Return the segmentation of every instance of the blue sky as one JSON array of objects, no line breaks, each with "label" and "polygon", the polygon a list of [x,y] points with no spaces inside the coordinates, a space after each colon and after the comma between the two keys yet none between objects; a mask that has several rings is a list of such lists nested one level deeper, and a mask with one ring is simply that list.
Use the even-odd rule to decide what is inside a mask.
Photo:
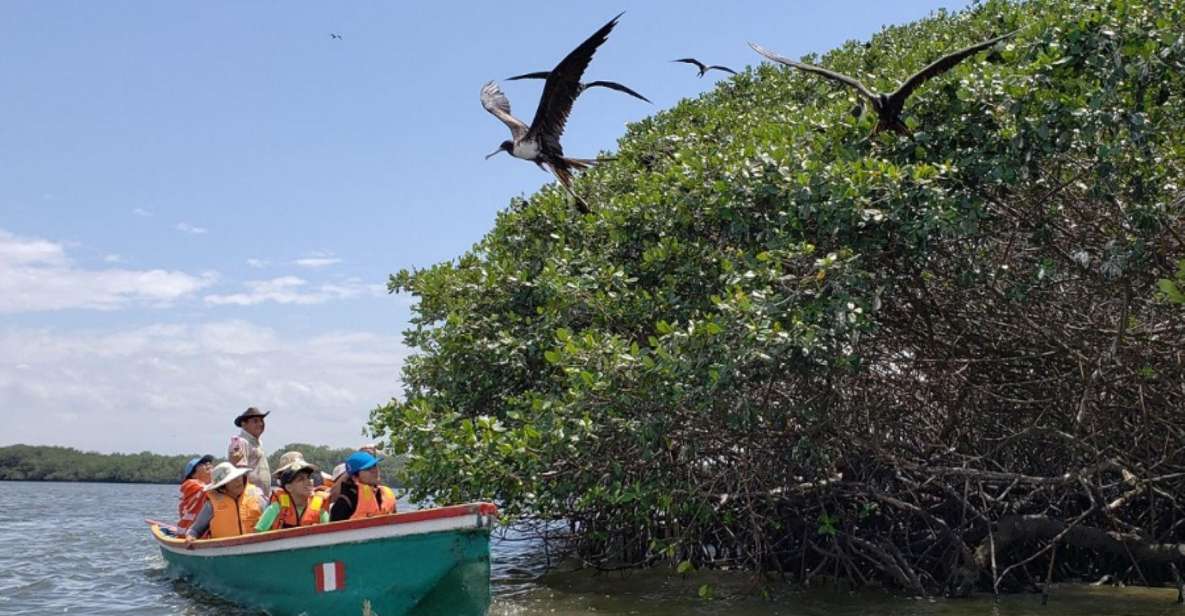
[{"label": "blue sky", "polygon": [[[564,138],[566,152],[579,157],[614,148],[624,126],[711,88],[719,72],[697,80],[692,67],[668,62],[688,55],[741,70],[758,58],[744,43],[752,39],[791,57],[828,50],[848,39],[866,39],[884,25],[912,21],[940,7],[959,8],[966,3],[933,0],[805,2],[438,3],[32,2],[10,0],[0,4],[0,377],[0,443],[60,444],[104,451],[222,451],[235,414],[252,403],[274,411],[265,442],[309,441],[344,446],[356,444],[370,408],[399,392],[400,341],[409,313],[408,298],[384,293],[388,273],[454,258],[477,242],[512,196],[531,193],[551,179],[529,163],[504,156],[483,160],[508,135],[504,127],[481,109],[477,93],[485,81],[550,67],[618,11],[627,11],[585,76],[623,82],[655,101],[653,106],[606,90],[590,90],[576,104]],[[501,82],[517,115],[529,123],[542,82]]]}]

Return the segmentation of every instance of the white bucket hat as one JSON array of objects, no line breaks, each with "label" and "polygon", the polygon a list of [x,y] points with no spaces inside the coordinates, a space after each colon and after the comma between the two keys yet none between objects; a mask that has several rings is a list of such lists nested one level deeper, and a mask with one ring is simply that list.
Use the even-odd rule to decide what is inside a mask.
[{"label": "white bucket hat", "polygon": [[317,469],[317,467],[305,460],[302,453],[298,451],[288,451],[281,455],[278,461],[279,465],[275,472],[277,475],[286,471],[298,471],[306,468]]},{"label": "white bucket hat", "polygon": [[248,473],[250,469],[238,467],[236,467],[229,462],[221,462],[215,466],[212,472],[212,482],[204,488],[206,492],[213,491],[226,485],[232,481]]}]

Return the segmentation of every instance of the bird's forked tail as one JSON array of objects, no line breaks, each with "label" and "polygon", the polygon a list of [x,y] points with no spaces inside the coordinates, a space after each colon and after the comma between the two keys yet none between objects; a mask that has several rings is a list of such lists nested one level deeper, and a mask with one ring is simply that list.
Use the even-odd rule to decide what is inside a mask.
[{"label": "bird's forked tail", "polygon": [[561,185],[573,198],[576,209],[582,214],[586,214],[590,212],[589,204],[579,195],[574,190],[571,185],[572,179],[571,169],[586,169],[594,164],[596,160],[580,159],[574,159],[562,158],[562,164],[554,164],[550,165],[553,173]]}]

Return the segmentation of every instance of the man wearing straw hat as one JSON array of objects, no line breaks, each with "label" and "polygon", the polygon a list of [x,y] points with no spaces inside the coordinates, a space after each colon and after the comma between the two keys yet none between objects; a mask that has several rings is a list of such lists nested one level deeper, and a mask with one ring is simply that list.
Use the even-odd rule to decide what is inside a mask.
[{"label": "man wearing straw hat", "polygon": [[265,418],[270,412],[263,412],[255,407],[250,407],[234,419],[234,424],[241,429],[240,433],[231,437],[227,458],[229,462],[235,466],[248,469],[248,481],[257,487],[263,494],[264,503],[268,500],[271,490],[271,474],[266,452],[262,446],[260,438],[265,429]]}]

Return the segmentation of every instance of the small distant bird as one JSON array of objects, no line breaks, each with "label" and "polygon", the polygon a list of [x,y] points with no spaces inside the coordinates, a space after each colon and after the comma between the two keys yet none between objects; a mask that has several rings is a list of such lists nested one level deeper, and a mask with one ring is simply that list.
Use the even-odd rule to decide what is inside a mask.
[{"label": "small distant bird", "polygon": [[608,22],[571,52],[548,73],[535,115],[530,127],[512,115],[509,100],[494,81],[487,82],[481,89],[480,99],[483,107],[507,126],[511,130],[512,140],[503,141],[497,150],[486,156],[487,159],[504,151],[517,158],[534,162],[542,169],[550,169],[562,186],[576,199],[577,209],[584,213],[588,213],[588,206],[571,188],[572,170],[589,168],[596,160],[565,158],[560,141],[568,116],[583,87],[580,80],[598,47],[603,44],[620,17],[622,12]]},{"label": "small distant bird", "polygon": [[[637,92],[619,83],[610,81],[593,81],[579,84],[581,93],[586,89],[592,87],[603,87],[624,93],[651,104],[651,101]],[[540,71],[538,72],[528,73],[507,78],[506,80],[541,79],[546,79],[550,76],[550,71]]]},{"label": "small distant bird", "polygon": [[866,99],[878,116],[878,121],[873,133],[889,130],[904,134],[909,134],[909,130],[900,118],[904,103],[911,94],[925,82],[948,71],[963,60],[1014,35],[1015,31],[976,44],[943,56],[911,76],[894,91],[888,94],[871,90],[858,80],[849,76],[813,65],[797,62],[781,56],[754,43],[748,43],[756,52],[770,60],[808,72],[814,73],[843,84],[854,89]]},{"label": "small distant bird", "polygon": [[333,39],[341,39],[343,38],[341,34],[335,33],[330,33],[329,36]]},{"label": "small distant bird", "polygon": [[726,72],[736,76],[737,72],[725,66],[719,65],[707,65],[694,58],[682,58],[680,59],[672,60],[672,62],[692,64],[698,68],[698,77],[702,78],[707,71],[714,69]]}]

